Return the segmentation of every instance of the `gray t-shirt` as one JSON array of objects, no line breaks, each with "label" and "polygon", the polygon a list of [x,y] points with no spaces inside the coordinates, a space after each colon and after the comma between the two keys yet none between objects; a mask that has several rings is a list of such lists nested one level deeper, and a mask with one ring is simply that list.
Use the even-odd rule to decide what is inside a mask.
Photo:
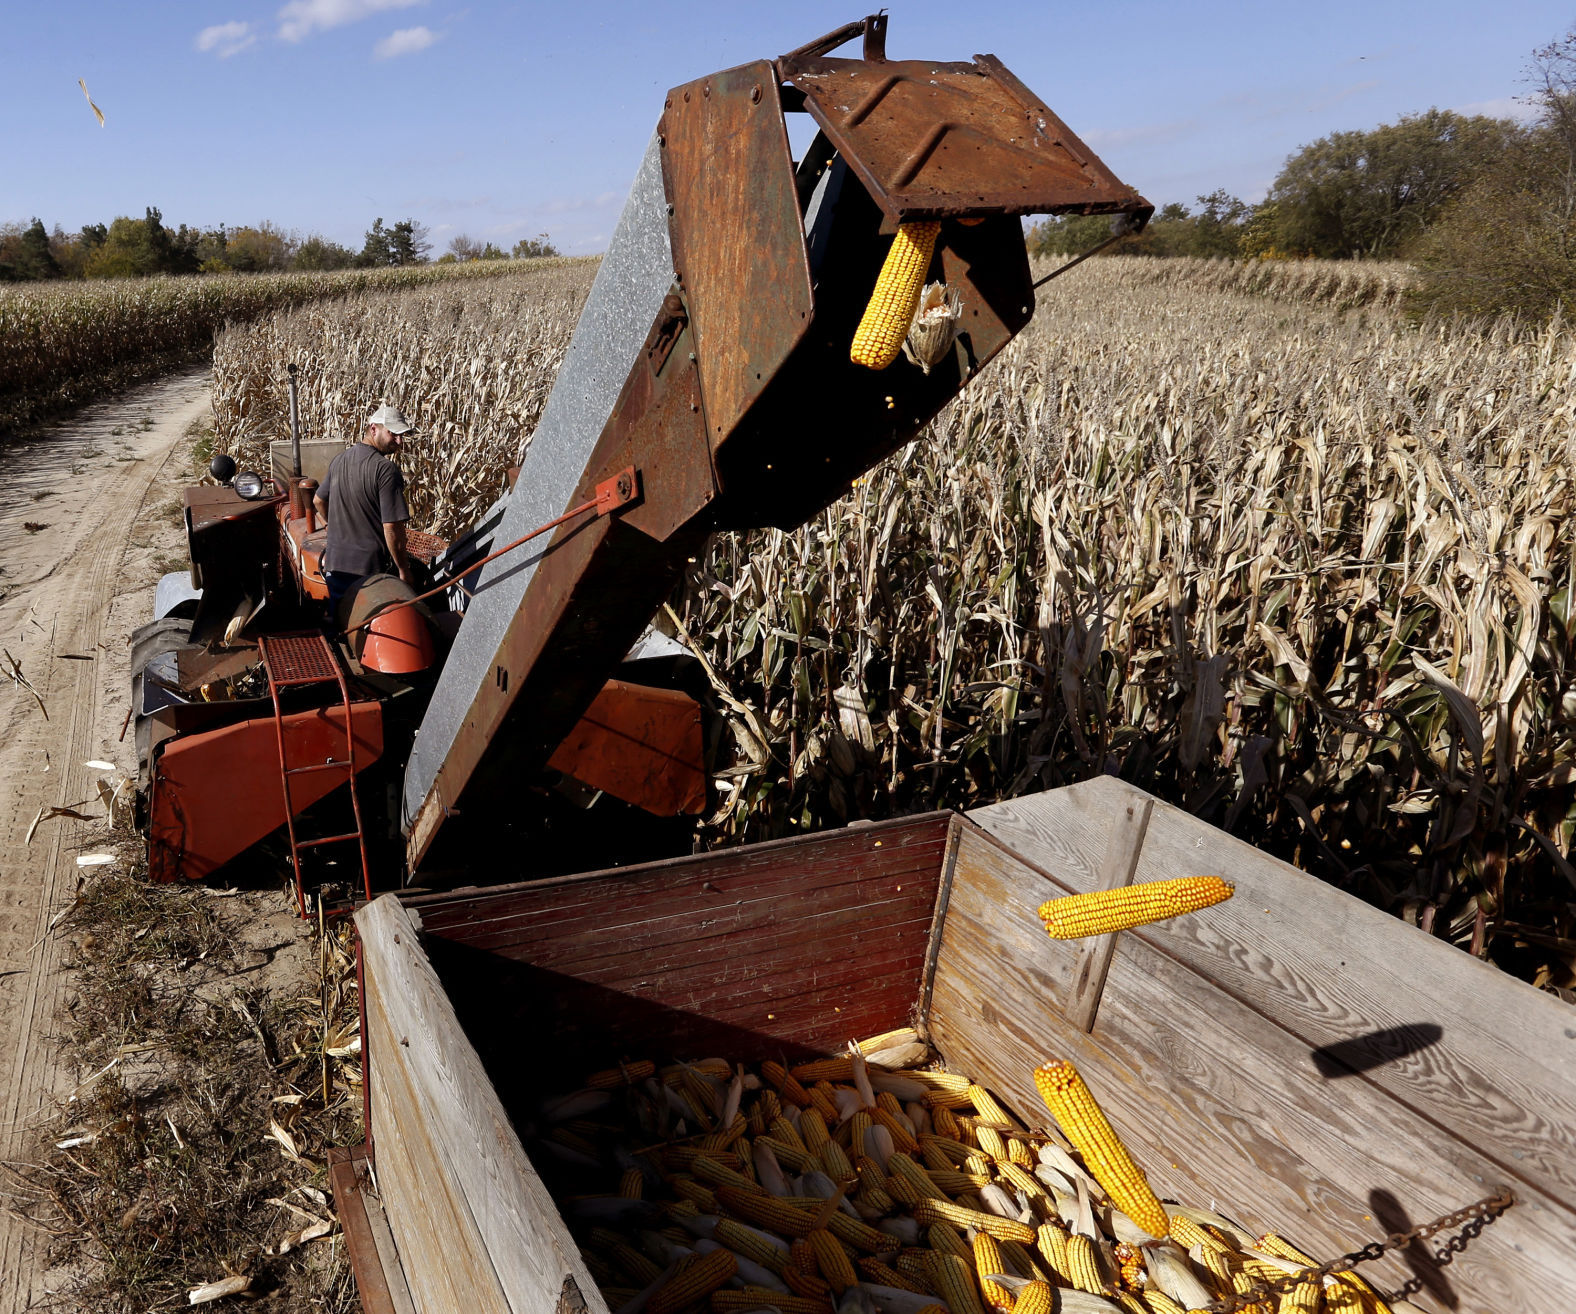
[{"label": "gray t-shirt", "polygon": [[389,561],[382,526],[410,519],[404,496],[404,477],[394,462],[367,444],[358,441],[334,459],[317,493],[327,505],[328,531],[323,567],[326,571],[364,576],[382,570]]}]

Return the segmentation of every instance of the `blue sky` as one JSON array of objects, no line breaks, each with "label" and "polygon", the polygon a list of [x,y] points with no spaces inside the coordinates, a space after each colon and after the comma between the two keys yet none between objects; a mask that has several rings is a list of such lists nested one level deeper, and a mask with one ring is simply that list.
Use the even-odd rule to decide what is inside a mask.
[{"label": "blue sky", "polygon": [[[68,229],[159,205],[169,223],[274,223],[358,246],[371,220],[416,217],[432,229],[435,254],[458,232],[504,244],[545,231],[569,253],[603,249],[668,87],[734,64],[782,53],[861,14],[858,0],[664,5],[647,0],[538,4],[420,0],[239,0],[201,3],[11,3],[0,53],[0,221],[40,218]],[[987,0],[898,0],[890,5],[889,55],[962,60],[977,52],[996,53],[1122,177],[1158,205],[1220,188],[1257,201],[1290,152],[1334,130],[1368,127],[1432,107],[1511,114],[1532,52],[1576,24],[1571,7],[1535,0],[1509,5],[1406,0],[1290,5],[1203,3],[1005,4]],[[76,84],[81,77],[107,118],[100,129]]]}]

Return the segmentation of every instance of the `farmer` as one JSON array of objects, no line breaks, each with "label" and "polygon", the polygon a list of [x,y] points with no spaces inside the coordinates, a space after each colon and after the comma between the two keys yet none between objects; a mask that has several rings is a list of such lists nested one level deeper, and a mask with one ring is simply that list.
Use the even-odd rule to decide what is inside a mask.
[{"label": "farmer", "polygon": [[336,616],[341,599],[367,576],[393,568],[406,584],[414,582],[406,549],[406,523],[410,516],[404,494],[404,476],[390,457],[401,449],[403,437],[414,428],[398,409],[384,404],[369,416],[363,438],[335,457],[314,497],[317,512],[328,521],[323,567],[329,592],[330,616]]}]

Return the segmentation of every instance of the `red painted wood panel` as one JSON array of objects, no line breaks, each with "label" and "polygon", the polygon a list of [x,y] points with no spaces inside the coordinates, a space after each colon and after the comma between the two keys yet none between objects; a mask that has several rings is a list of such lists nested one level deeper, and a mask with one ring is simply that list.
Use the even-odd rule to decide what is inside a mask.
[{"label": "red painted wood panel", "polygon": [[576,1064],[588,1070],[631,1057],[799,1058],[838,1049],[850,1039],[910,1023],[920,994],[927,944],[954,816],[931,815],[601,873],[406,901],[422,919],[424,947],[506,1104],[574,1082]]}]

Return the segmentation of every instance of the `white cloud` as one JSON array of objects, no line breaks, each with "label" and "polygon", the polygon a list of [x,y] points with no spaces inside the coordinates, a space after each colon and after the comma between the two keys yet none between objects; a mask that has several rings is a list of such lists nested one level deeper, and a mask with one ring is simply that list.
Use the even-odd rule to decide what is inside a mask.
[{"label": "white cloud", "polygon": [[291,0],[278,11],[279,37],[289,42],[299,42],[314,32],[350,24],[384,11],[407,8],[424,0]]},{"label": "white cloud", "polygon": [[205,28],[198,35],[195,41],[196,49],[203,52],[214,52],[221,58],[228,58],[254,44],[258,37],[253,33],[250,22],[233,21]]},{"label": "white cloud", "polygon": [[1532,101],[1530,97],[1511,96],[1484,101],[1474,102],[1456,107],[1456,112],[1466,115],[1480,115],[1497,118],[1507,118],[1529,123],[1539,115],[1539,106]]},{"label": "white cloud", "polygon": [[433,45],[440,38],[424,25],[411,28],[397,30],[375,44],[373,52],[376,59],[388,59],[419,52]]}]

